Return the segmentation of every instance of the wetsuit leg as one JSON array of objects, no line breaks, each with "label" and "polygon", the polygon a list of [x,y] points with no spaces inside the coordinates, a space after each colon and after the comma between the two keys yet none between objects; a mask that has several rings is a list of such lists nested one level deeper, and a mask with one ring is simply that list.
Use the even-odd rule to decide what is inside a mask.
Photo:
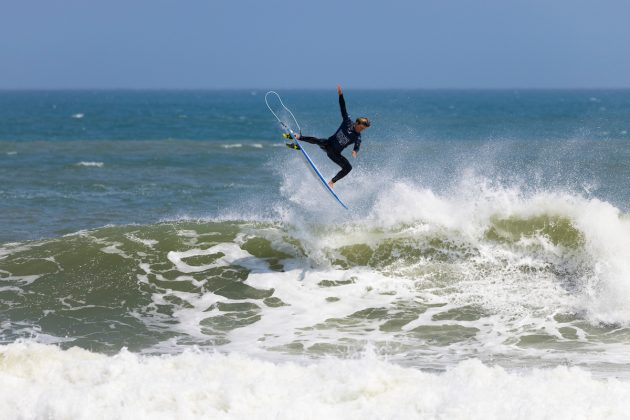
[{"label": "wetsuit leg", "polygon": [[346,158],[338,152],[331,150],[327,150],[327,156],[334,162],[343,168],[333,177],[332,182],[335,183],[344,177],[352,170],[352,166]]},{"label": "wetsuit leg", "polygon": [[307,143],[314,144],[320,146],[320,148],[325,148],[327,139],[321,139],[313,137],[302,136],[298,139]]}]

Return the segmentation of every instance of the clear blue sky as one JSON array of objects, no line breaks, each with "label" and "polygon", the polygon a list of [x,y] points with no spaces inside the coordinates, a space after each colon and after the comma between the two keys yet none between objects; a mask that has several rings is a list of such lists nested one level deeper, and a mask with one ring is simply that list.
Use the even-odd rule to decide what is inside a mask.
[{"label": "clear blue sky", "polygon": [[347,88],[569,88],[630,87],[630,0],[363,0],[306,0],[0,0],[0,88],[329,88],[339,82]]}]

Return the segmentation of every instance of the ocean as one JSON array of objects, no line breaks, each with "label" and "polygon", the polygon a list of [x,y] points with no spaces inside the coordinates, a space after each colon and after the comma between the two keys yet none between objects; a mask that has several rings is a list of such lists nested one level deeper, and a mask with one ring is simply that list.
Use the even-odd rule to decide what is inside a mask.
[{"label": "ocean", "polygon": [[[320,185],[299,152],[285,147],[278,124],[264,103],[265,90],[197,91],[0,91],[0,411],[9,418],[420,419],[596,419],[627,418],[630,390],[630,90],[345,90],[350,116],[371,118],[357,160],[345,152],[354,168],[334,189],[350,210],[343,209]],[[308,136],[329,137],[341,121],[335,90],[277,90]],[[316,145],[304,146],[328,180],[339,170]]]}]

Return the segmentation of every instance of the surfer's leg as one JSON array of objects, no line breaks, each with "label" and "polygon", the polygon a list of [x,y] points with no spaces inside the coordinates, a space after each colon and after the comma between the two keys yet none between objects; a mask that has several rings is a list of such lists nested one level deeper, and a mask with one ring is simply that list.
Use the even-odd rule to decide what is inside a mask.
[{"label": "surfer's leg", "polygon": [[313,137],[304,136],[300,136],[298,140],[300,141],[304,141],[304,142],[317,145],[321,147],[325,145],[326,139],[321,139]]},{"label": "surfer's leg", "polygon": [[347,175],[352,169],[352,167],[348,160],[342,155],[339,153],[337,153],[330,151],[326,154],[332,161],[339,165],[342,169],[335,175],[331,181],[335,183]]}]

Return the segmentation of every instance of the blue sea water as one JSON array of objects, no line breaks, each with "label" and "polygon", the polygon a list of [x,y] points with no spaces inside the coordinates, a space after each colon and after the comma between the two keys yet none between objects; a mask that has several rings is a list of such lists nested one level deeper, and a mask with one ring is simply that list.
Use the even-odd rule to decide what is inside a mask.
[{"label": "blue sea water", "polygon": [[[88,389],[105,402],[97,410],[104,418],[163,412],[176,417],[222,416],[233,419],[254,414],[264,399],[268,418],[292,418],[301,398],[284,399],[293,391],[303,394],[307,417],[406,418],[530,418],[555,413],[561,418],[623,416],[623,407],[610,394],[627,396],[630,367],[630,191],[630,90],[439,90],[345,91],[345,97],[351,117],[368,116],[371,121],[352,172],[334,188],[350,209],[345,211],[324,191],[298,152],[285,147],[278,124],[265,105],[263,91],[1,91],[0,101],[0,385],[28,396],[33,404],[14,405],[8,392],[2,405],[16,417],[82,417],[80,390]],[[341,122],[335,90],[279,92],[300,122],[303,134],[327,138]],[[139,389],[147,376],[155,393],[199,396],[159,402],[134,392],[119,394],[115,389]],[[339,169],[315,146],[304,145],[327,179]],[[61,399],[49,397],[48,374],[50,382],[63,378]],[[504,404],[491,409],[497,389],[512,389]],[[519,402],[524,394],[541,403],[524,409]],[[112,391],[102,392],[103,377],[111,377]],[[479,384],[480,388],[451,385],[455,382]],[[578,387],[571,399],[561,390]],[[194,380],[181,385],[182,372]],[[293,387],[286,385],[296,378],[306,378]],[[126,411],[137,400],[145,404]]]}]

